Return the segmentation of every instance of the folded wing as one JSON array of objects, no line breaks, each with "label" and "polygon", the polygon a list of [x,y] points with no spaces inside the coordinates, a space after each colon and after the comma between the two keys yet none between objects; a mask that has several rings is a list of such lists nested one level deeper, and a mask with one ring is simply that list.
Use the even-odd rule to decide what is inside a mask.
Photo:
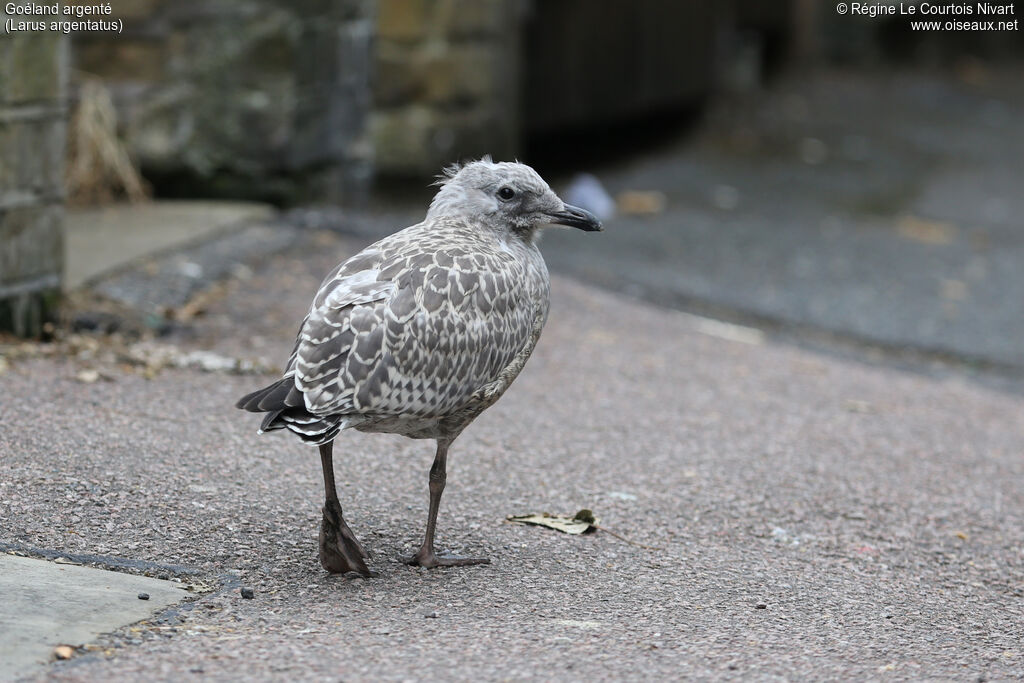
[{"label": "folded wing", "polygon": [[366,269],[348,274],[344,266],[323,284],[300,331],[289,369],[308,413],[315,415],[438,417],[465,403],[475,391],[496,378],[528,340],[533,312],[520,295],[523,272],[498,254],[483,258],[432,250],[399,259],[365,261]]}]

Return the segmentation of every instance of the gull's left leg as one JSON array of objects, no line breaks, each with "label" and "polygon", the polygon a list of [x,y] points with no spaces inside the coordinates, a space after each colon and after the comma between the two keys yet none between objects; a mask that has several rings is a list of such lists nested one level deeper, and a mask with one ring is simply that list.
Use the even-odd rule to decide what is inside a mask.
[{"label": "gull's left leg", "polygon": [[413,556],[405,560],[406,564],[416,565],[428,568],[443,566],[462,566],[480,564],[489,564],[490,560],[486,558],[462,558],[436,554],[434,547],[434,537],[436,525],[436,520],[441,497],[446,483],[446,462],[448,449],[451,444],[451,439],[439,438],[437,442],[437,451],[429,474],[429,487],[430,497],[428,517],[425,538],[418,552]]}]

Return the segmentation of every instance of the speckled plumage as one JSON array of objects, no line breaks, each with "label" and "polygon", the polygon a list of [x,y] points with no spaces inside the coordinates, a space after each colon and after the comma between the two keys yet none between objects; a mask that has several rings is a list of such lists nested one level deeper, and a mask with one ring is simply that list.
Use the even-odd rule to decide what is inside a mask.
[{"label": "speckled plumage", "polygon": [[447,170],[424,221],[384,238],[342,263],[323,281],[302,324],[283,379],[238,401],[238,407],[266,414],[261,430],[289,429],[310,444],[329,445],[342,429],[396,433],[415,438],[438,438],[440,454],[473,419],[500,398],[525,365],[538,340],[548,314],[549,276],[536,242],[539,226],[553,221],[593,231],[601,228],[592,215],[564,204],[532,168],[518,163],[495,163],[485,159]]},{"label": "speckled plumage", "polygon": [[[302,393],[302,404],[280,412],[263,429],[285,426],[312,444],[332,439],[341,428],[352,427],[365,431],[394,432],[418,438],[437,438],[441,432],[459,431],[464,424],[500,396],[518,373],[540,335],[548,311],[548,272],[535,244],[500,239],[472,228],[462,219],[445,218],[432,224],[422,223],[385,238],[339,266],[324,281],[301,328],[285,377],[293,376],[295,389]],[[463,417],[442,426],[441,422],[456,415]],[[517,369],[509,367],[522,355]]]}]

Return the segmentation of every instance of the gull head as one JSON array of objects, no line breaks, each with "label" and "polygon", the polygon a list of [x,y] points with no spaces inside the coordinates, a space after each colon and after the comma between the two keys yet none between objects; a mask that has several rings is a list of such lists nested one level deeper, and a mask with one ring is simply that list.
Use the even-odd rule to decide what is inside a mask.
[{"label": "gull head", "polygon": [[563,202],[532,167],[516,162],[493,162],[488,156],[479,160],[447,168],[437,182],[441,186],[433,200],[427,215],[428,220],[446,217],[466,219],[500,232],[511,232],[531,241],[538,228],[548,225],[564,225],[587,231],[602,231],[601,222],[591,213]]}]

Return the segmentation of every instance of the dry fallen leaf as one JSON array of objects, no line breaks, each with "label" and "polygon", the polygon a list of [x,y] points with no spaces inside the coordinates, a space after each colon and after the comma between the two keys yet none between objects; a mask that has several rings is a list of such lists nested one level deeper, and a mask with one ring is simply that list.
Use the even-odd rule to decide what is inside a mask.
[{"label": "dry fallen leaf", "polygon": [[100,380],[107,382],[112,382],[116,381],[114,376],[108,374],[95,369],[83,369],[76,376],[76,380],[83,383],[93,383]]},{"label": "dry fallen leaf", "polygon": [[210,593],[216,588],[210,584],[200,581],[193,581],[195,582],[190,582],[183,585],[184,589],[187,591],[195,593]]},{"label": "dry fallen leaf", "polygon": [[569,534],[578,535],[596,530],[598,521],[589,509],[582,509],[573,517],[554,515],[547,513],[539,513],[524,515],[511,515],[507,517],[507,521],[529,525],[534,525],[548,527]]},{"label": "dry fallen leaf", "polygon": [[666,209],[667,199],[664,193],[656,191],[639,191],[631,190],[619,193],[616,198],[616,204],[619,212],[628,215],[651,215],[661,213]]},{"label": "dry fallen leaf", "polygon": [[652,550],[661,550],[661,548],[645,545],[631,540],[609,529],[598,525],[599,521],[590,509],[581,509],[572,517],[553,515],[546,513],[538,513],[526,515],[509,515],[505,520],[516,523],[548,527],[569,534],[577,535],[600,530],[632,545]]},{"label": "dry fallen leaf", "polygon": [[904,239],[930,245],[944,245],[949,244],[955,239],[958,232],[957,227],[949,223],[931,220],[911,215],[905,215],[897,223],[897,234]]},{"label": "dry fallen leaf", "polygon": [[74,654],[74,650],[71,646],[65,645],[60,645],[55,648],[53,652],[56,659],[63,660],[70,659]]}]

